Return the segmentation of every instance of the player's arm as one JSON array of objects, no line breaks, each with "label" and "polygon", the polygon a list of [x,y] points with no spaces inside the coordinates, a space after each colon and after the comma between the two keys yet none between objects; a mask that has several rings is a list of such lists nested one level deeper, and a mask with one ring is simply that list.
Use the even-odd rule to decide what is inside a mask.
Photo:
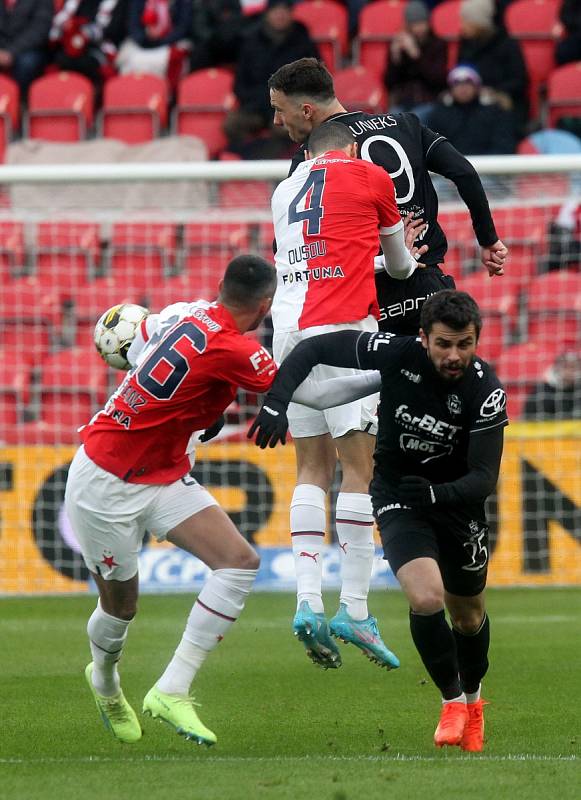
[{"label": "player's arm", "polygon": [[129,348],[127,355],[127,360],[133,368],[136,364],[139,356],[146,345],[158,329],[160,314],[149,314],[141,323],[137,329],[135,337]]},{"label": "player's arm", "polygon": [[248,438],[253,438],[256,432],[255,443],[263,449],[267,446],[273,447],[279,442],[285,443],[288,424],[286,413],[288,405],[297,389],[307,377],[314,366],[318,364],[366,370],[379,370],[389,359],[385,345],[395,338],[406,340],[410,337],[394,337],[390,334],[380,333],[368,333],[353,331],[342,331],[309,338],[300,343],[284,360],[264,400],[262,408],[248,432]]},{"label": "player's arm", "polygon": [[323,410],[345,404],[362,398],[379,391],[381,387],[381,376],[379,372],[374,371],[348,376],[343,376],[320,381],[313,381],[308,378],[296,389],[292,396],[292,402],[298,403],[317,410]]},{"label": "player's arm", "polygon": [[431,483],[425,478],[418,476],[404,476],[399,487],[399,501],[412,507],[427,507],[433,505],[460,506],[467,503],[482,503],[493,491],[497,483],[503,448],[504,427],[498,426],[484,431],[470,433],[467,457],[468,470],[465,475],[454,481],[439,484]]},{"label": "player's arm", "polygon": [[[444,138],[427,129],[423,128],[424,143],[427,147],[426,164],[428,169],[449,179],[455,184],[462,199],[469,210],[475,234],[481,248],[481,259],[491,275],[503,275],[503,266],[508,255],[508,250],[500,240],[496,231],[485,192],[478,174],[470,162]],[[425,141],[431,138],[432,142]]]}]

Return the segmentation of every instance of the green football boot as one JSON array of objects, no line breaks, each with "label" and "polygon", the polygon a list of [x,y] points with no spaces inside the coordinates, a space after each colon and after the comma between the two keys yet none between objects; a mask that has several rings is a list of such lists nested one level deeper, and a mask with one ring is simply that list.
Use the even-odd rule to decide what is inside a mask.
[{"label": "green football boot", "polygon": [[105,727],[120,741],[126,743],[133,743],[139,741],[142,736],[142,730],[134,710],[125,698],[121,690],[111,697],[99,695],[92,684],[93,661],[86,666],[85,677],[91,691]]},{"label": "green football boot", "polygon": [[342,663],[339,651],[329,634],[329,629],[324,614],[312,612],[308,601],[301,601],[293,621],[293,633],[305,646],[307,655],[315,664],[327,669],[338,669]]},{"label": "green football boot", "polygon": [[154,686],[145,696],[143,704],[143,713],[164,721],[174,728],[178,734],[189,740],[196,741],[199,745],[203,744],[210,746],[217,742],[217,736],[201,722],[196,712],[194,699],[187,695],[180,695],[163,693]]},{"label": "green football boot", "polygon": [[338,613],[329,621],[329,630],[332,636],[344,642],[353,644],[357,647],[373,662],[389,670],[400,667],[400,661],[395,654],[389,650],[383,641],[379,632],[376,617],[369,615],[366,619],[361,621],[355,620],[348,614],[346,605],[341,602]]}]

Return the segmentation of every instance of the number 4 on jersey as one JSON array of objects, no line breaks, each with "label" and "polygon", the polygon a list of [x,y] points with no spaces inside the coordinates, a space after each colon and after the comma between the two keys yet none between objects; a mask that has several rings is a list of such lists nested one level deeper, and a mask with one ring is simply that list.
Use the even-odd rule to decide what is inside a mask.
[{"label": "number 4 on jersey", "polygon": [[[288,213],[288,223],[301,222],[307,219],[307,235],[318,235],[320,232],[320,221],[324,214],[324,209],[322,203],[323,192],[325,187],[326,169],[317,169],[310,172],[306,181],[298,193],[291,202]],[[298,210],[297,206],[306,195],[305,207],[304,210]]]}]

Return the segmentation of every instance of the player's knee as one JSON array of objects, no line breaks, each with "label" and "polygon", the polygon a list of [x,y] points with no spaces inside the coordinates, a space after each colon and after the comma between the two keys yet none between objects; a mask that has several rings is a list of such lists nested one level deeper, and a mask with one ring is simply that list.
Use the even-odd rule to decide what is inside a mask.
[{"label": "player's knee", "polygon": [[111,614],[119,619],[129,621],[133,619],[137,612],[137,601],[131,599],[127,599],[116,603],[114,609]]},{"label": "player's knee", "polygon": [[432,615],[441,611],[444,606],[444,602],[443,593],[434,587],[433,589],[428,587],[415,593],[409,599],[411,609],[414,613],[425,616]]},{"label": "player's knee", "polygon": [[258,570],[260,563],[260,558],[257,552],[249,546],[237,556],[237,563],[230,566],[235,569],[252,570]]},{"label": "player's knee", "polygon": [[450,614],[452,624],[455,629],[462,634],[469,635],[476,633],[481,626],[484,616],[484,611],[480,609],[470,608],[458,611],[457,610]]}]

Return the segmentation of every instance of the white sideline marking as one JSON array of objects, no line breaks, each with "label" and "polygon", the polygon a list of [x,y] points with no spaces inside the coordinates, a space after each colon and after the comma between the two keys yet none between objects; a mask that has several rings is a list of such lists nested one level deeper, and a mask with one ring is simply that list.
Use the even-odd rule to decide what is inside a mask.
[{"label": "white sideline marking", "polygon": [[[300,763],[317,761],[328,762],[358,762],[362,761],[380,763],[415,762],[436,762],[440,763],[444,761],[470,763],[475,761],[498,762],[576,762],[581,760],[578,755],[543,755],[537,754],[477,755],[465,756],[449,759],[445,757],[413,755],[397,753],[390,756],[363,755],[359,756],[297,756],[275,757],[213,756],[195,758],[196,763],[204,762],[217,763]],[[99,763],[133,763],[156,762],[162,763],[177,762],[192,763],[192,756],[173,756],[145,754],[140,757],[120,758],[93,756],[77,757],[5,758],[0,758],[0,765]]]}]

